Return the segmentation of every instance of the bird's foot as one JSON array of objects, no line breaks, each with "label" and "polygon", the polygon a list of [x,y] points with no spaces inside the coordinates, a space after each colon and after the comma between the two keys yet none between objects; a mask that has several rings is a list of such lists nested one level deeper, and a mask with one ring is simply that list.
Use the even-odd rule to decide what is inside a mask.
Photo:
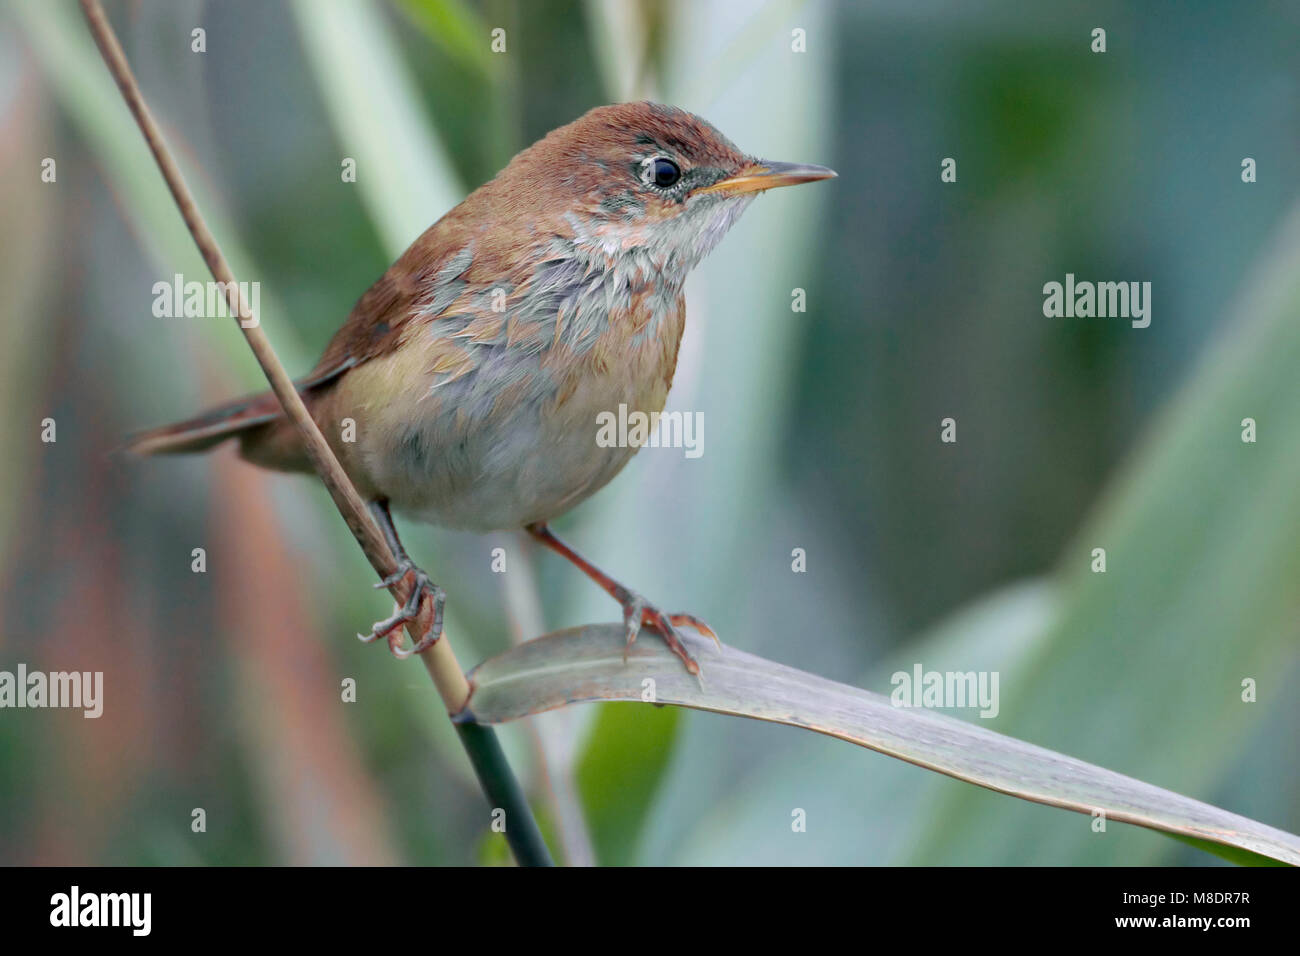
[{"label": "bird's foot", "polygon": [[626,632],[625,661],[627,657],[627,650],[636,640],[643,626],[651,629],[658,633],[672,652],[680,658],[689,673],[700,676],[700,666],[685,647],[677,630],[677,626],[688,625],[701,634],[714,640],[721,648],[721,643],[716,633],[706,624],[695,616],[683,613],[667,614],[652,605],[643,597],[634,592],[627,591],[619,597],[623,608]]},{"label": "bird's foot", "polygon": [[[442,636],[444,607],[446,596],[444,590],[432,582],[427,573],[415,566],[409,558],[400,559],[397,569],[393,574],[376,584],[374,588],[389,588],[409,574],[413,575],[412,589],[406,602],[389,617],[375,623],[370,634],[358,634],[358,639],[366,644],[385,637],[392,655],[401,659],[420,653],[432,646]],[[417,642],[409,649],[403,647],[404,625],[419,618],[426,598],[431,602],[431,621],[429,627]]]}]

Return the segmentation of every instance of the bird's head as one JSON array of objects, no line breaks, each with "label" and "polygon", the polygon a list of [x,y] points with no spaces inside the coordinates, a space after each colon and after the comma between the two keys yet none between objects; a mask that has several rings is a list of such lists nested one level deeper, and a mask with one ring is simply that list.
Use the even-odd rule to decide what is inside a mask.
[{"label": "bird's head", "polygon": [[835,177],[826,167],[759,160],[744,154],[706,120],[683,110],[646,101],[595,108],[568,125],[558,128],[516,157],[493,184],[508,190],[514,197],[516,222],[525,229],[545,231],[592,254],[615,260],[628,255],[680,280],[717,243],[752,199],[763,190]]}]

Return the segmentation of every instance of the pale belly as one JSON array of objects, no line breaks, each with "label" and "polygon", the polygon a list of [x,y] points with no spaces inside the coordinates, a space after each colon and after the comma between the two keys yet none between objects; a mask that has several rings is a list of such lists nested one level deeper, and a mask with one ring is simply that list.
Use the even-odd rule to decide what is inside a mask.
[{"label": "pale belly", "polygon": [[540,423],[536,409],[524,410],[465,435],[460,441],[430,455],[412,451],[444,431],[435,424],[424,437],[410,440],[401,455],[384,470],[383,486],[395,508],[413,518],[446,527],[480,531],[515,529],[530,523],[549,520],[576,506],[613,479],[636,452],[636,448],[600,447],[595,441],[597,429],[594,412],[588,428],[561,430]]},{"label": "pale belly", "polygon": [[[336,446],[349,472],[368,495],[387,498],[395,510],[412,518],[446,527],[479,531],[516,529],[533,522],[548,521],[572,508],[611,481],[637,451],[635,447],[605,447],[597,440],[602,412],[616,412],[621,402],[630,409],[656,413],[664,408],[671,369],[665,377],[662,365],[638,369],[636,362],[620,368],[619,373],[583,374],[564,384],[546,371],[537,357],[491,362],[458,380],[433,388],[410,388],[417,370],[401,367],[401,357],[374,362],[350,372],[340,388],[340,413],[356,418],[356,441]],[[361,405],[347,401],[349,395],[386,394],[389,400]]]}]

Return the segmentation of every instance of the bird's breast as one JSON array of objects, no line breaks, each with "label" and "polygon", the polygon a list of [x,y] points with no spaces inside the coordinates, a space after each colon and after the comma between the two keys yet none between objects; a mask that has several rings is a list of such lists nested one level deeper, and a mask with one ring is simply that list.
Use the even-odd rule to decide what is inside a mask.
[{"label": "bird's breast", "polygon": [[[446,313],[414,327],[395,352],[351,370],[340,384],[336,415],[349,413],[356,421],[356,441],[339,449],[345,465],[372,494],[385,496],[401,511],[443,526],[482,530],[508,529],[558,516],[612,480],[638,449],[597,442],[602,412],[661,412],[672,381],[684,323],[684,303],[680,292],[630,272],[622,277],[555,262],[517,286],[504,311],[451,305]],[[460,297],[478,304],[480,293],[471,290]]]}]

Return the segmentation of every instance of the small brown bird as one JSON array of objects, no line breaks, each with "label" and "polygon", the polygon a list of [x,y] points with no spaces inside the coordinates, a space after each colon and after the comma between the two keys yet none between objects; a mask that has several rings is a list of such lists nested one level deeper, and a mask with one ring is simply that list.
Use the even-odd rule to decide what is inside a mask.
[{"label": "small brown bird", "polygon": [[[518,154],[503,171],[426,230],[359,300],[313,371],[297,384],[307,406],[374,515],[399,561],[399,575],[414,574],[411,600],[361,639],[386,638],[399,657],[425,649],[440,637],[444,593],[413,563],[399,542],[389,509],[445,527],[489,531],[521,528],[578,566],[622,606],[629,645],[644,625],[657,631],[693,674],[699,670],[675,629],[682,624],[717,637],[691,614],[666,614],[586,561],[553,534],[546,524],[608,484],[638,449],[597,443],[600,412],[662,412],[672,380],[685,318],[683,286],[689,271],[715,246],[760,190],[835,177],[827,167],[762,161],[746,156],[707,122],[683,110],[649,102],[597,107]],[[136,436],[128,447],[140,454],[198,452],[237,436],[242,458],[270,469],[311,472],[298,433],[269,392]],[[402,625],[417,617],[426,598],[434,603],[430,629],[410,651],[401,650]]]}]

